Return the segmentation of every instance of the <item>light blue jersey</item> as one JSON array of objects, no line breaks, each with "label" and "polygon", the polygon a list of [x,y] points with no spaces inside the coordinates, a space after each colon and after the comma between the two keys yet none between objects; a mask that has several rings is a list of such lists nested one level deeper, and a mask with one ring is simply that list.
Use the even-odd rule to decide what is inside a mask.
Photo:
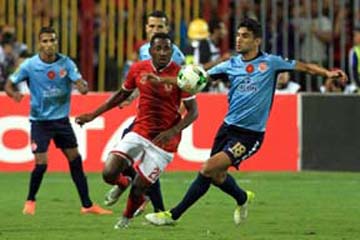
[{"label": "light blue jersey", "polygon": [[230,82],[230,89],[228,95],[228,104],[229,102],[228,112],[224,120],[226,124],[232,125],[251,130],[260,132],[264,132],[272,103],[275,90],[277,73],[283,71],[294,70],[296,62],[293,60],[286,60],[281,57],[265,53],[261,53],[255,59],[248,61],[243,61],[241,55],[235,56],[226,61],[215,66],[207,72],[215,78],[225,75]]},{"label": "light blue jersey", "polygon": [[[172,61],[173,61],[179,65],[183,65],[185,62],[185,57],[184,55],[178,47],[174,44],[173,43],[173,48]],[[149,52],[150,47],[150,43],[146,43],[142,45],[139,50],[139,60],[146,60],[151,59],[151,56]]]},{"label": "light blue jersey", "polygon": [[59,54],[57,55],[58,59],[52,63],[47,63],[41,60],[38,54],[25,60],[15,72],[10,77],[10,79],[15,85],[23,81],[28,81],[31,98],[31,104],[30,120],[53,120],[68,117],[70,108],[70,100],[72,88],[72,83],[82,78],[75,64],[69,57]]}]

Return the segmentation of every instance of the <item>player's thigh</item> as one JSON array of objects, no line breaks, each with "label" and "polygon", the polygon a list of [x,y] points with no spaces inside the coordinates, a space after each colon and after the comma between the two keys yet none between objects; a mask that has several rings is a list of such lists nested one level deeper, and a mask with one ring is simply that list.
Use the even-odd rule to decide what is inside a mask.
[{"label": "player's thigh", "polygon": [[152,144],[146,148],[143,156],[140,161],[139,165],[137,167],[137,171],[138,173],[144,181],[150,183],[148,184],[152,184],[155,183],[165,169],[168,164],[172,161],[173,157],[173,153],[167,152],[160,148]]},{"label": "player's thigh", "polygon": [[202,174],[213,179],[215,179],[222,174],[227,171],[227,170],[232,164],[232,162],[229,156],[224,152],[222,151],[217,153],[211,157],[204,163],[202,168],[201,171]]},{"label": "player's thigh", "polygon": [[127,134],[117,143],[115,145],[111,150],[109,154],[105,163],[104,172],[110,172],[114,170],[123,170],[128,167],[133,165],[133,163],[143,155],[145,146],[144,145],[141,138],[137,135],[131,132]]},{"label": "player's thigh", "polygon": [[39,121],[31,121],[31,128],[30,132],[31,138],[31,149],[34,154],[46,153],[48,151],[48,147],[53,136],[52,127],[47,124],[43,122]]},{"label": "player's thigh", "polygon": [[77,140],[74,132],[70,122],[68,118],[62,118],[64,119],[55,120],[53,124],[54,124],[54,130],[55,134],[53,139],[57,148],[66,149],[73,149],[78,147]]}]

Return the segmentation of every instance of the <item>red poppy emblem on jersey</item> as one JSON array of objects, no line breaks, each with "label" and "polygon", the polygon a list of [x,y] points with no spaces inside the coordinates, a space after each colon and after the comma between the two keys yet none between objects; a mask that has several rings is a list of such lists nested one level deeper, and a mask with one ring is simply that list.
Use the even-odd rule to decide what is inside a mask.
[{"label": "red poppy emblem on jersey", "polygon": [[54,79],[56,75],[54,71],[50,71],[47,73],[47,77],[51,80],[53,80]]},{"label": "red poppy emblem on jersey", "polygon": [[65,77],[67,75],[67,71],[66,70],[62,68],[62,70],[61,68],[59,73],[61,78]]},{"label": "red poppy emblem on jersey", "polygon": [[268,67],[266,63],[264,62],[263,62],[259,64],[258,68],[260,72],[265,72],[266,71]]},{"label": "red poppy emblem on jersey", "polygon": [[254,70],[254,66],[251,64],[250,64],[246,66],[246,69],[247,73],[252,73]]}]

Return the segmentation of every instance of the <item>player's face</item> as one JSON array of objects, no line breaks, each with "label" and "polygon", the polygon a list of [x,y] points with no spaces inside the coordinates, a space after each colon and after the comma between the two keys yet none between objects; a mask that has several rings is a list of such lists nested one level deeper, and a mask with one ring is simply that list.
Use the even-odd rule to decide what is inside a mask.
[{"label": "player's face", "polygon": [[39,42],[40,48],[40,52],[48,56],[51,56],[56,54],[57,47],[58,43],[57,38],[55,33],[42,33],[40,36]]},{"label": "player's face", "polygon": [[150,40],[155,33],[168,33],[169,30],[167,24],[166,25],[166,20],[165,18],[149,17],[147,21],[146,28],[146,32],[148,40]]},{"label": "player's face", "polygon": [[155,39],[153,46],[151,46],[150,50],[150,54],[152,58],[155,67],[162,68],[164,67],[170,62],[172,54],[172,45],[170,40],[168,39]]},{"label": "player's face", "polygon": [[255,38],[253,34],[254,33],[250,31],[245,27],[240,27],[237,32],[236,39],[236,50],[237,52],[242,54],[246,54],[253,51],[257,51],[261,42],[260,38]]}]

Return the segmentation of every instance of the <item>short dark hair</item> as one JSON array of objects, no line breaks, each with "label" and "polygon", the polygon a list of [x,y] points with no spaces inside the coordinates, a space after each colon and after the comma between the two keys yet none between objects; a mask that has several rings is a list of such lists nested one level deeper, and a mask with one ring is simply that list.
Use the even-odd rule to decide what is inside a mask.
[{"label": "short dark hair", "polygon": [[159,18],[165,18],[166,25],[170,24],[169,23],[169,21],[168,17],[165,12],[158,10],[156,10],[152,12],[147,16],[147,22],[150,17]]},{"label": "short dark hair", "polygon": [[56,36],[56,32],[54,28],[50,26],[42,26],[44,27],[40,27],[42,28],[40,29],[38,37],[40,38],[41,34],[46,33],[54,33]]},{"label": "short dark hair", "polygon": [[262,31],[261,26],[259,22],[251,18],[244,18],[239,24],[237,29],[244,27],[248,29],[248,30],[252,32],[255,38],[262,38]]},{"label": "short dark hair", "polygon": [[152,47],[153,46],[156,39],[166,39],[170,40],[170,41],[172,45],[172,40],[169,34],[165,33],[157,33],[153,35],[150,41],[150,47]]},{"label": "short dark hair", "polygon": [[217,19],[214,19],[210,21],[209,24],[209,32],[211,33],[215,33],[213,32],[217,29],[221,29],[221,23],[223,22]]}]

